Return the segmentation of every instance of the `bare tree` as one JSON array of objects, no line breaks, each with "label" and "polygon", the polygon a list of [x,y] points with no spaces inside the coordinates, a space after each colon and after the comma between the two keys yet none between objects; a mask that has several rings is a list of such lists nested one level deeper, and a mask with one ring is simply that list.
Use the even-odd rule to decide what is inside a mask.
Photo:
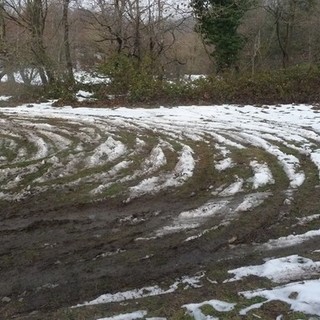
[{"label": "bare tree", "polygon": [[3,2],[7,19],[11,20],[30,34],[31,40],[31,49],[34,59],[34,63],[37,67],[43,84],[51,83],[55,81],[55,77],[53,63],[46,50],[46,47],[44,41],[44,32],[48,9],[48,0],[4,0]]},{"label": "bare tree", "polygon": [[69,8],[70,0],[63,0],[63,8],[62,23],[64,31],[63,35],[63,39],[65,58],[66,64],[67,82],[71,84],[74,84],[73,64],[72,61],[70,49],[69,34],[69,18],[68,20],[69,12]]},{"label": "bare tree", "polygon": [[13,75],[12,66],[12,54],[9,52],[7,38],[7,29],[5,17],[6,15],[5,9],[3,1],[1,1],[0,4],[0,52],[2,67],[2,71],[0,75],[0,80],[3,76],[7,75],[9,83],[10,82],[15,82],[15,79]]},{"label": "bare tree", "polygon": [[177,57],[170,56],[172,46],[176,41],[177,33],[184,20],[191,15],[190,9],[187,14],[183,15],[185,8],[174,5],[169,1],[161,0],[95,0],[95,9],[91,11],[92,19],[90,23],[92,30],[94,30],[98,36],[96,42],[105,44],[106,48],[110,55],[119,54],[136,59],[138,67],[143,59],[147,58],[150,62],[153,69],[161,72],[162,69],[161,64],[166,64],[170,61],[177,62]]},{"label": "bare tree", "polygon": [[312,5],[311,0],[274,0],[269,2],[265,8],[269,14],[273,17],[275,25],[276,31],[277,40],[282,56],[282,64],[283,68],[287,68],[290,62],[294,29],[301,23],[303,14],[308,12]]}]

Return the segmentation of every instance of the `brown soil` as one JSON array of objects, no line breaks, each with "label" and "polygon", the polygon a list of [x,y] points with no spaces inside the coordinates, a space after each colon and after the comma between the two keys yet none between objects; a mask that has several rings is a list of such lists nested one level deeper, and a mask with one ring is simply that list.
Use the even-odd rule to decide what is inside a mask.
[{"label": "brown soil", "polygon": [[[171,283],[178,277],[184,275],[192,275],[201,270],[220,268],[223,260],[225,266],[229,267],[259,262],[264,255],[288,254],[317,248],[315,242],[310,241],[300,248],[291,248],[265,253],[255,251],[250,244],[278,236],[281,230],[290,233],[291,218],[279,219],[279,212],[285,210],[289,212],[300,209],[296,207],[283,208],[283,195],[279,194],[263,207],[242,216],[227,227],[199,238],[197,241],[183,242],[186,237],[185,232],[172,234],[161,238],[147,241],[136,241],[140,237],[149,237],[150,233],[183,210],[193,207],[196,199],[190,196],[183,198],[168,193],[153,197],[147,197],[132,201],[128,205],[116,200],[87,204],[71,205],[60,207],[54,195],[44,195],[6,206],[2,205],[0,232],[1,239],[0,262],[1,277],[0,282],[0,313],[3,319],[10,319],[18,316],[22,319],[41,319],[44,314],[50,319],[49,315],[60,308],[67,307],[93,299],[103,293],[121,291],[156,284]],[[313,211],[318,205],[309,203],[308,210]],[[316,187],[317,199],[320,199],[320,189]],[[300,231],[306,228],[300,227]]]}]

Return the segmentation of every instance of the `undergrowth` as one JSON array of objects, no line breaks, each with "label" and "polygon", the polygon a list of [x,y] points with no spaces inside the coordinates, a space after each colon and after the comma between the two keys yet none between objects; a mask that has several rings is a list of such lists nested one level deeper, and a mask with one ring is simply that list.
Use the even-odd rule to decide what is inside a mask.
[{"label": "undergrowth", "polygon": [[[165,104],[169,105],[186,104],[220,104],[224,103],[239,104],[256,104],[254,105],[289,103],[316,103],[320,101],[320,71],[318,66],[297,66],[286,69],[261,71],[254,75],[247,73],[228,73],[218,76],[214,75],[192,81],[176,80],[170,81],[163,76],[159,77],[148,60],[142,61],[138,68],[125,58],[117,58],[102,66],[99,71],[111,79],[110,83],[97,85],[77,83],[71,88],[59,83],[43,88],[39,86],[27,86],[19,84],[14,85],[0,84],[0,94],[8,94],[13,96],[12,100],[17,102],[33,100],[41,101],[45,99],[59,99],[56,103],[57,105],[70,104],[76,106],[90,106],[111,107],[119,105],[146,106],[152,106]],[[80,102],[76,100],[76,92],[81,89],[92,92],[96,100]]]},{"label": "undergrowth", "polygon": [[127,65],[126,63],[123,70],[118,70],[117,74],[109,72],[107,66],[104,72],[112,78],[111,84],[100,88],[100,99],[102,91],[106,97],[108,91],[111,94],[118,94],[125,95],[128,104],[144,103],[145,104],[169,104],[173,105],[181,103],[192,104],[219,104],[223,103],[244,104],[266,104],[289,103],[312,103],[320,101],[320,71],[318,67],[314,67],[298,66],[286,69],[267,71],[262,71],[254,75],[250,74],[242,74],[226,73],[220,76],[210,76],[206,78],[201,78],[194,81],[185,81],[181,80],[169,81],[165,79],[154,76],[147,62],[142,68],[142,71],[135,71],[131,67],[129,74]]}]

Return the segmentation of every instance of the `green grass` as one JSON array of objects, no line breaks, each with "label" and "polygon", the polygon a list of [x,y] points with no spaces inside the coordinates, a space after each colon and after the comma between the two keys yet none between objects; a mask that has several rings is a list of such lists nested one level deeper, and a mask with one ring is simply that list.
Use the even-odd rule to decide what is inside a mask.
[{"label": "green grass", "polygon": [[124,191],[124,187],[123,184],[119,183],[115,183],[110,186],[110,187],[106,189],[106,191],[102,193],[102,196],[109,197],[114,197],[119,195]]},{"label": "green grass", "polygon": [[[16,151],[11,149],[7,142],[6,143],[5,141],[0,144],[0,156],[2,156],[6,157],[7,161],[7,162],[11,162],[15,160],[16,156]],[[10,138],[11,140],[11,137],[7,137],[7,136],[0,135],[0,140],[7,138]],[[18,140],[15,142],[19,142]]]},{"label": "green grass", "polygon": [[212,307],[211,305],[207,304],[206,304],[202,306],[201,305],[200,309],[203,314],[207,316],[211,316],[218,317],[220,316],[221,312],[219,312]]}]

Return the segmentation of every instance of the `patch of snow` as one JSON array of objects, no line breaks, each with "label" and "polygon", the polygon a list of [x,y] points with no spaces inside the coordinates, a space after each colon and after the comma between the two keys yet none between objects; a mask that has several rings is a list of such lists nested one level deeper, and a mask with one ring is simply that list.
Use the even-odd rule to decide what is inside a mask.
[{"label": "patch of snow", "polygon": [[102,163],[106,161],[112,161],[118,158],[123,155],[126,151],[127,150],[125,145],[119,141],[114,140],[111,136],[109,137],[108,137],[106,141],[98,146],[95,150],[92,156],[90,157],[89,162],[91,166],[97,165]]},{"label": "patch of snow", "polygon": [[13,97],[11,96],[0,96],[0,101],[7,101],[11,98]]},{"label": "patch of snow", "polygon": [[145,146],[146,146],[146,142],[143,140],[137,137],[136,140],[136,144],[137,148],[141,148]]},{"label": "patch of snow", "polygon": [[313,214],[315,215],[311,215],[304,217],[300,218],[296,218],[298,219],[298,221],[297,225],[303,225],[309,222],[320,219],[320,214]]},{"label": "patch of snow", "polygon": [[69,139],[57,133],[51,132],[49,131],[39,130],[39,133],[47,137],[52,140],[53,145],[57,146],[59,150],[62,150],[67,148],[71,145],[72,141]]},{"label": "patch of snow", "polygon": [[187,230],[194,229],[200,226],[200,222],[198,221],[190,222],[192,221],[185,221],[177,220],[171,225],[165,226],[155,232],[156,238],[162,237],[169,234],[180,232],[184,230]]},{"label": "patch of snow", "polygon": [[291,154],[286,154],[281,151],[278,147],[271,144],[263,139],[262,138],[245,133],[241,133],[241,136],[247,140],[248,142],[257,147],[263,148],[265,150],[269,153],[277,157],[279,161],[287,175],[290,181],[290,185],[292,188],[296,188],[302,185],[305,179],[305,174],[301,171],[297,172],[300,166],[299,160],[295,156]]},{"label": "patch of snow", "polygon": [[311,153],[310,157],[313,163],[317,166],[319,173],[319,180],[320,178],[320,149],[317,150]]},{"label": "patch of snow", "polygon": [[130,196],[128,200],[130,200],[133,198],[135,198],[148,193],[154,193],[161,189],[162,188],[158,185],[161,183],[159,177],[152,177],[143,180],[136,186],[130,188]]},{"label": "patch of snow", "polygon": [[[291,310],[298,312],[302,312],[309,315],[313,315],[320,316],[320,306],[319,302],[320,290],[320,280],[309,280],[301,282],[296,282],[281,286],[268,290],[261,289],[253,291],[240,292],[245,298],[250,299],[256,297],[262,297],[268,300],[256,306],[258,308],[262,305],[268,302],[273,301],[281,301],[286,303],[290,305]],[[250,307],[240,311],[240,315],[245,315],[250,309]]]},{"label": "patch of snow", "polygon": [[268,260],[263,265],[249,266],[243,267],[227,271],[230,274],[236,274],[233,278],[226,281],[227,282],[237,281],[243,278],[248,276],[253,275],[260,277],[265,277],[273,281],[273,282],[280,283],[303,278],[310,276],[314,274],[318,274],[320,270],[320,262],[314,262],[313,260],[295,255],[291,256]]},{"label": "patch of snow", "polygon": [[257,207],[263,203],[266,199],[272,195],[272,193],[264,192],[265,193],[260,192],[262,193],[256,193],[250,194],[245,196],[243,202],[234,210],[237,212],[248,211],[253,209]]},{"label": "patch of snow", "polygon": [[113,176],[115,175],[121,170],[129,167],[130,164],[132,164],[132,161],[128,161],[124,160],[125,161],[122,161],[118,163],[112,168],[108,171],[108,176]]},{"label": "patch of snow", "polygon": [[237,176],[237,181],[233,183],[219,193],[220,196],[225,197],[231,196],[241,191],[244,181],[242,178],[238,178]]},{"label": "patch of snow", "polygon": [[196,235],[188,237],[188,238],[183,241],[187,242],[192,241],[201,237],[207,233],[213,230],[215,230],[219,227],[217,226],[214,227],[209,229],[206,229],[202,231],[202,232]]},{"label": "patch of snow", "polygon": [[156,296],[169,293],[176,291],[171,289],[165,290],[162,289],[158,286],[149,286],[151,287],[146,287],[129,291],[121,292],[113,294],[104,294],[93,300],[76,306],[77,307],[85,306],[90,305],[105,304],[113,302],[120,302],[134,299],[138,299],[152,296]]},{"label": "patch of snow", "polygon": [[215,147],[218,151],[219,150],[220,153],[225,159],[227,155],[230,154],[230,150],[225,147],[224,145],[216,144]]},{"label": "patch of snow", "polygon": [[195,161],[193,157],[193,151],[189,146],[185,145],[184,145],[178,162],[174,170],[174,174],[177,176],[189,178],[193,175],[193,173],[195,166]]},{"label": "patch of snow", "polygon": [[146,159],[142,165],[142,168],[143,172],[149,174],[154,172],[160,168],[160,167],[165,165],[167,162],[167,160],[163,151],[161,147],[159,145],[155,147],[154,147],[151,152],[149,158]]},{"label": "patch of snow", "polygon": [[[23,71],[28,79],[30,80],[32,85],[41,85],[42,83],[41,79],[38,72],[35,70],[30,68],[29,70],[28,68]],[[24,81],[20,73],[21,72],[14,72],[13,75],[15,82],[20,83],[24,83]],[[1,78],[1,82],[6,82],[8,81],[8,77],[9,76],[5,75]]]},{"label": "patch of snow", "polygon": [[[239,204],[237,204],[238,201],[221,200],[210,202],[199,208],[185,212],[180,214],[178,218],[174,220],[173,226],[175,226],[175,224],[184,226],[186,230],[196,228],[206,221],[206,218],[214,217],[214,216],[222,218],[222,220],[219,224],[207,229],[202,230],[201,232],[196,235],[190,236],[184,241],[191,241],[199,238],[211,231],[216,230],[220,227],[227,226],[240,212],[252,210],[254,208],[262,204],[264,200],[271,196],[272,194],[268,192],[263,192],[259,193],[255,193],[244,196],[242,202]],[[178,226],[175,231],[180,231]],[[173,228],[169,230],[173,232]],[[163,229],[168,232],[166,228]]]},{"label": "patch of snow", "polygon": [[234,303],[230,303],[219,300],[210,300],[199,303],[195,303],[187,304],[181,306],[187,309],[188,314],[192,316],[196,320],[210,320],[219,319],[214,317],[206,315],[201,311],[201,307],[208,305],[215,309],[216,311],[221,312],[229,312],[234,309],[234,308],[236,304]]},{"label": "patch of snow", "polygon": [[78,71],[74,71],[74,76],[76,81],[83,84],[105,84],[110,82],[110,79],[107,77],[93,72],[89,72],[82,70],[76,70]]},{"label": "patch of snow", "polygon": [[204,205],[198,208],[188,211],[183,212],[179,214],[179,218],[182,220],[195,218],[199,218],[211,216],[215,215],[218,212],[223,208],[230,202],[226,200],[219,200],[218,202],[214,201],[207,203]]},{"label": "patch of snow", "polygon": [[191,74],[189,75],[184,75],[184,80],[189,81],[193,81],[201,79],[204,79],[208,76],[201,74]]},{"label": "patch of snow", "polygon": [[216,133],[212,133],[212,132],[210,133],[219,144],[226,145],[239,149],[244,149],[246,148],[242,145],[229,139],[228,139],[221,135]]},{"label": "patch of snow", "polygon": [[223,171],[233,166],[233,163],[231,158],[228,158],[224,159],[220,161],[215,164],[215,169],[219,171]]},{"label": "patch of snow", "polygon": [[172,144],[167,141],[160,138],[159,140],[159,144],[162,148],[167,149],[173,152],[175,152],[175,150],[172,145]]},{"label": "patch of snow", "polygon": [[252,310],[261,308],[264,304],[264,302],[260,302],[262,303],[256,303],[249,306],[239,311],[239,314],[242,316],[246,315],[248,312]]},{"label": "patch of snow", "polygon": [[19,186],[20,183],[23,178],[27,176],[35,173],[39,170],[40,166],[39,164],[34,165],[33,164],[23,167],[19,167],[0,169],[0,182],[2,182],[6,180],[10,180],[5,184],[4,182],[1,187],[2,189],[7,190],[13,189]]},{"label": "patch of snow", "polygon": [[87,101],[92,99],[93,93],[87,91],[81,90],[79,90],[76,94],[77,100],[81,102],[83,101]]},{"label": "patch of snow", "polygon": [[147,314],[147,311],[137,311],[135,312],[123,314],[118,315],[110,317],[96,319],[99,320],[131,320],[144,318]]},{"label": "patch of snow", "polygon": [[39,159],[43,158],[47,156],[49,151],[48,148],[48,144],[45,142],[43,138],[41,138],[41,137],[29,132],[28,135],[29,141],[34,144],[37,148],[37,151],[33,158],[34,159]]},{"label": "patch of snow", "polygon": [[252,168],[254,173],[253,182],[253,188],[255,189],[259,189],[257,188],[262,187],[268,184],[274,184],[274,180],[271,172],[267,164],[263,163],[259,163],[256,161],[252,161],[251,160],[250,165]]},{"label": "patch of snow", "polygon": [[298,245],[315,237],[319,237],[320,235],[320,229],[318,230],[312,230],[308,231],[304,234],[290,235],[276,239],[271,239],[267,242],[263,244],[258,246],[259,249],[264,250],[270,250],[278,248],[288,247]]},{"label": "patch of snow", "polygon": [[156,285],[128,291],[115,293],[116,294],[106,294],[102,295],[95,299],[91,301],[76,305],[75,307],[81,307],[90,305],[105,304],[115,302],[119,302],[136,299],[144,298],[146,297],[162,295],[172,293],[178,290],[182,285],[184,290],[191,288],[198,288],[202,286],[200,281],[203,276],[204,278],[204,273],[201,273],[200,275],[192,277],[185,276],[177,280],[167,289],[163,289]]},{"label": "patch of snow", "polygon": [[225,209],[229,202],[228,200],[220,200],[214,201],[209,202],[198,208],[192,210],[181,212],[177,218],[169,225],[163,227],[156,232],[156,236],[158,237],[188,229],[192,229],[196,228],[207,219],[221,212]]}]

